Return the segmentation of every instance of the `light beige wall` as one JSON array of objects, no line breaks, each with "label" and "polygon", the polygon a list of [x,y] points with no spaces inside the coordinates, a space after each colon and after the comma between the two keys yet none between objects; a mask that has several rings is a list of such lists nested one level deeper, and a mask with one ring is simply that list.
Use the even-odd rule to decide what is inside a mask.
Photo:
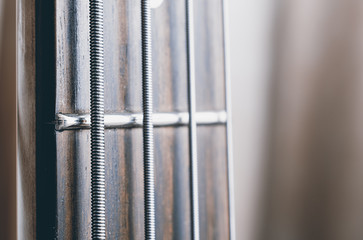
[{"label": "light beige wall", "polygon": [[363,238],[362,224],[363,214],[363,155],[362,151],[363,141],[362,109],[363,83],[362,73],[363,41],[363,5],[362,1],[317,0],[301,0],[297,1],[281,0],[280,20],[278,23],[280,31],[277,37],[274,76],[274,106],[271,124],[271,150],[268,160],[270,164],[269,192],[265,217],[264,239],[321,239],[338,240],[342,239],[353,240]]},{"label": "light beige wall", "polygon": [[362,67],[363,49],[362,39],[363,5],[361,1],[321,0],[275,0],[277,1],[230,0],[231,54],[234,136],[237,239],[248,240],[256,239],[257,235],[264,240],[304,239],[333,240],[345,239],[349,240],[362,239],[363,199],[363,123],[362,119],[363,93]]},{"label": "light beige wall", "polygon": [[233,129],[234,155],[235,196],[236,222],[236,239],[243,240],[250,240],[255,239],[257,229],[259,204],[261,192],[266,137],[267,101],[270,77],[270,71],[271,33],[273,25],[273,10],[275,5],[273,0],[229,0],[229,10],[230,54],[232,90],[232,107]]}]

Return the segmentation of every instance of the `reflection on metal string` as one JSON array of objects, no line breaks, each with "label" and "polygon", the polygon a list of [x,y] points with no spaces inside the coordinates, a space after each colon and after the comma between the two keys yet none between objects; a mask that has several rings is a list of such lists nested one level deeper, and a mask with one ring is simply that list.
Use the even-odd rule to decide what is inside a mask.
[{"label": "reflection on metal string", "polygon": [[230,240],[235,240],[235,221],[234,198],[233,172],[233,160],[232,137],[232,120],[231,115],[232,111],[231,106],[231,86],[229,64],[229,51],[228,38],[229,34],[228,29],[228,14],[227,12],[228,8],[227,4],[228,0],[222,0],[223,25],[223,30],[224,40],[223,38],[224,46],[224,67],[225,89],[225,95],[226,109],[228,117],[228,120],[226,124],[227,142],[227,166],[228,182],[229,204],[229,226]]},{"label": "reflection on metal string", "polygon": [[145,240],[155,240],[155,200],[154,165],[153,127],[153,116],[152,109],[153,103],[152,98],[153,94],[152,89],[152,50],[151,27],[151,17],[150,0],[141,0],[141,31],[142,53],[142,90],[143,112],[143,148],[144,180],[144,218]]},{"label": "reflection on metal string", "polygon": [[90,66],[91,94],[91,150],[91,227],[92,239],[106,239],[106,221],[105,206],[106,202],[105,179],[105,153],[104,130],[104,64],[103,19],[103,0],[89,0],[90,36]]},{"label": "reflection on metal string", "polygon": [[[143,126],[143,113],[121,113],[119,114],[105,114],[104,119],[105,128],[130,128],[139,127],[139,128]],[[56,116],[55,127],[57,131],[69,130],[86,129],[90,129],[90,115],[88,114],[81,115],[73,114],[67,114],[57,113]],[[185,126],[189,124],[189,112],[175,112],[171,113],[153,113],[153,125],[156,127],[181,126]],[[197,125],[208,125],[225,124],[227,121],[227,113],[224,111],[218,111],[216,112],[197,112],[195,117]]]},{"label": "reflection on metal string", "polygon": [[193,0],[186,0],[186,33],[187,39],[186,43],[187,49],[187,58],[188,80],[188,96],[189,118],[189,143],[190,165],[191,189],[191,197],[192,219],[192,240],[199,240],[199,201],[198,178],[198,170],[197,147],[197,136],[196,111],[196,107],[195,80],[195,73],[194,32],[194,21]]}]

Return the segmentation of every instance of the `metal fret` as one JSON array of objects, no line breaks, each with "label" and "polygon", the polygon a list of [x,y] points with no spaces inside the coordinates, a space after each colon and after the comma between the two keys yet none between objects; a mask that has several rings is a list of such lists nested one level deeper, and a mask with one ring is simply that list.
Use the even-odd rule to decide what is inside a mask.
[{"label": "metal fret", "polygon": [[199,240],[200,236],[199,229],[199,201],[198,178],[198,170],[197,147],[197,135],[196,131],[197,126],[196,121],[196,115],[195,74],[194,37],[194,33],[193,0],[186,0],[186,24],[187,46],[187,57],[188,79],[188,95],[189,117],[189,150],[191,165],[190,163],[191,169],[191,190],[192,222],[192,236],[194,240]]},{"label": "metal fret", "polygon": [[232,136],[232,117],[231,112],[232,114],[231,103],[231,83],[230,79],[229,58],[229,47],[228,42],[229,44],[228,38],[229,34],[228,29],[228,15],[227,10],[228,12],[227,0],[222,0],[223,27],[223,34],[224,40],[223,38],[224,50],[224,67],[225,89],[225,96],[226,108],[228,120],[226,124],[227,146],[227,165],[228,183],[229,205],[229,232],[231,240],[235,240],[235,216],[234,201],[233,168],[233,159]]},{"label": "metal fret", "polygon": [[[105,128],[111,129],[118,128],[137,128],[143,126],[143,113],[121,113],[119,114],[105,114],[104,119]],[[71,130],[90,129],[90,114],[67,114],[57,113],[55,123],[55,129],[58,131]],[[153,123],[154,127],[185,126],[189,125],[189,112],[173,112],[171,113],[153,113]],[[195,117],[197,125],[212,125],[225,124],[227,121],[227,113],[224,111],[220,111],[218,112],[197,112]]]}]

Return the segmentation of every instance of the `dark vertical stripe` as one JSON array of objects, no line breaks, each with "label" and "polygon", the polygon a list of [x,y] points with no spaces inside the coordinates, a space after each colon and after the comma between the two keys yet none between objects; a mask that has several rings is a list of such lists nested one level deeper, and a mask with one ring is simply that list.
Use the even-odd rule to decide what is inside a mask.
[{"label": "dark vertical stripe", "polygon": [[51,124],[54,118],[55,112],[55,16],[55,2],[50,0],[36,0],[35,28],[36,64],[36,235],[37,239],[54,239],[56,236],[56,192],[56,149],[54,125]]}]

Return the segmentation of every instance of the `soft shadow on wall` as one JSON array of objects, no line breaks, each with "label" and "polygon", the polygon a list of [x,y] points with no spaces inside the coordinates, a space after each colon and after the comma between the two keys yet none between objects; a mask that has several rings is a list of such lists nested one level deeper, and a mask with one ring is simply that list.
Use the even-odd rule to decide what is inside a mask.
[{"label": "soft shadow on wall", "polygon": [[231,30],[231,53],[234,135],[236,210],[237,239],[248,240],[259,239],[266,240],[295,239],[342,240],[363,239],[362,223],[363,215],[363,74],[363,1],[319,0],[300,0],[296,1],[282,0],[271,1],[231,0],[230,16]]}]

